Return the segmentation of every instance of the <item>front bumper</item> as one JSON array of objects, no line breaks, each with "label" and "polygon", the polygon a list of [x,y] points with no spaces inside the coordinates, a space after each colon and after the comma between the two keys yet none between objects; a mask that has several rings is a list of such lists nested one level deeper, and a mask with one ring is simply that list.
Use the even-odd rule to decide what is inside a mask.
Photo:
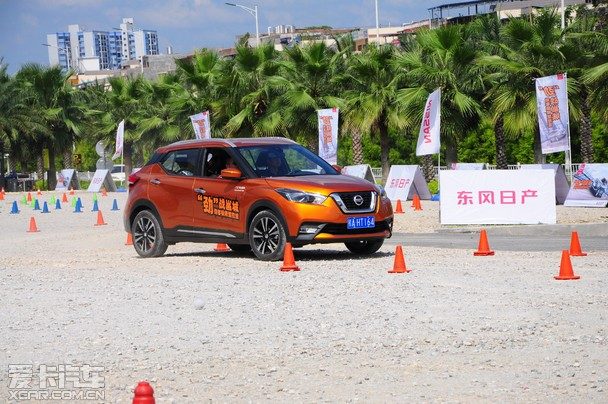
[{"label": "front bumper", "polygon": [[308,222],[302,224],[301,229],[309,229],[318,228],[315,232],[300,233],[295,237],[293,237],[291,241],[297,244],[326,243],[354,240],[388,238],[392,237],[393,218],[391,217],[380,221],[376,221],[374,228],[362,229],[347,229],[346,223],[330,223]]}]

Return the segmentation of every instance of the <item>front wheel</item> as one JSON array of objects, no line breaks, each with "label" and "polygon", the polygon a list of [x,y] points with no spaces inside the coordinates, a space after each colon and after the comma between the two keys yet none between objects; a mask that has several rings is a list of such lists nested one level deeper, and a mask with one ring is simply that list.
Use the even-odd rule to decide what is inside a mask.
[{"label": "front wheel", "polygon": [[369,255],[374,253],[380,249],[384,242],[384,239],[377,240],[365,240],[349,242],[345,242],[345,246],[346,246],[348,250],[355,254],[362,255]]},{"label": "front wheel", "polygon": [[282,259],[286,242],[286,235],[285,230],[279,218],[270,210],[263,210],[255,215],[249,227],[249,240],[252,251],[258,259],[265,261],[274,261]]},{"label": "front wheel", "polygon": [[133,244],[136,251],[142,258],[158,257],[163,255],[167,249],[168,246],[164,239],[161,226],[155,215],[150,210],[145,210],[138,213],[134,220],[132,227],[133,240]]}]

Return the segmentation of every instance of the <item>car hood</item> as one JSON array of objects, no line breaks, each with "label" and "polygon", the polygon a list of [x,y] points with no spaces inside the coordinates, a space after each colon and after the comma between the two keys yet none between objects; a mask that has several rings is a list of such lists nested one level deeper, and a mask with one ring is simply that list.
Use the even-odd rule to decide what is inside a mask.
[{"label": "car hood", "polygon": [[374,185],[368,181],[360,178],[344,175],[308,175],[310,176],[287,177],[283,177],[265,178],[269,186],[276,189],[281,188],[288,188],[328,195],[335,192],[346,192],[375,191]]}]

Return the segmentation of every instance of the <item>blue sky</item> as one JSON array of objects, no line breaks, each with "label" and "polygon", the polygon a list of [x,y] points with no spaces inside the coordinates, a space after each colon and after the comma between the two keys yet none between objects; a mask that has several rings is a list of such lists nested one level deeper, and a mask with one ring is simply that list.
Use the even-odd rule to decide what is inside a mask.
[{"label": "blue sky", "polygon": [[[68,24],[78,24],[86,29],[110,30],[119,26],[123,17],[134,17],[136,28],[158,30],[162,54],[170,44],[177,53],[188,52],[205,47],[228,47],[234,44],[236,35],[248,32],[255,33],[255,19],[242,10],[224,5],[224,1],[212,0],[175,0],[171,1],[147,0],[0,0],[0,55],[9,66],[9,72],[14,73],[23,63],[32,62],[48,64],[47,49],[41,45],[46,39],[46,34],[67,31]],[[267,27],[283,24],[301,27],[316,25],[329,25],[335,28],[375,26],[374,0],[257,0],[259,10],[260,32],[267,32]],[[392,0],[379,0],[380,26],[399,25],[406,22],[428,18],[427,8],[450,1]],[[231,2],[251,6],[257,1],[231,0]]]}]

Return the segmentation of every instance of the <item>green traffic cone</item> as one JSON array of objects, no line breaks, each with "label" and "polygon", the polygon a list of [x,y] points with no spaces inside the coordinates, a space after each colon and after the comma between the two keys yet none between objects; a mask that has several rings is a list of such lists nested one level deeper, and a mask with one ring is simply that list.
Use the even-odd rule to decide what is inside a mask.
[{"label": "green traffic cone", "polygon": [[97,193],[94,193],[93,196],[93,201],[98,201]]},{"label": "green traffic cone", "polygon": [[56,198],[53,194],[50,199],[50,204],[53,205],[56,203]]},{"label": "green traffic cone", "polygon": [[25,195],[24,194],[21,200],[22,205],[23,204],[27,204],[27,199]]},{"label": "green traffic cone", "polygon": [[73,209],[76,205],[77,200],[76,197],[73,197],[71,202],[71,206]]}]

